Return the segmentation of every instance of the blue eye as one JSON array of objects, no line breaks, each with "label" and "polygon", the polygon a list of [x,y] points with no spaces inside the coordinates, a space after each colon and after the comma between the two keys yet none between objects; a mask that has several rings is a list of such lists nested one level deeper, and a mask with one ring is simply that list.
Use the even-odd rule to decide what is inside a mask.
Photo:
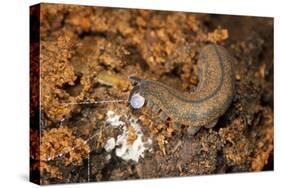
[{"label": "blue eye", "polygon": [[140,95],[137,93],[138,94],[134,94],[131,98],[130,100],[130,104],[134,109],[138,109],[140,108],[144,105],[145,101],[145,98]]}]

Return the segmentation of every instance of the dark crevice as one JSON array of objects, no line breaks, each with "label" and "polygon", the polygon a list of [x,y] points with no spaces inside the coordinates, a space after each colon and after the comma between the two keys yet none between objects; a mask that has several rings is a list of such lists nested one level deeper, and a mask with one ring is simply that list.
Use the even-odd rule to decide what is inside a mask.
[{"label": "dark crevice", "polygon": [[69,83],[64,83],[62,87],[63,91],[64,90],[72,96],[74,96],[74,97],[79,95],[82,92],[83,88],[83,84],[82,86],[81,81],[82,73],[78,74],[76,74],[76,78],[77,77],[75,81],[74,80],[74,85],[70,85]]},{"label": "dark crevice", "polygon": [[108,35],[107,32],[95,31],[84,31],[80,33],[79,33],[78,37],[81,39],[83,39],[88,36],[94,36],[103,38],[107,38]]},{"label": "dark crevice", "polygon": [[150,68],[149,67],[146,62],[143,58],[139,52],[137,47],[133,45],[128,45],[130,46],[126,46],[126,49],[130,52],[129,55],[128,55],[124,57],[125,59],[128,63],[129,64],[139,64],[141,69],[144,71],[146,71]]},{"label": "dark crevice", "polygon": [[83,31],[77,35],[81,39],[83,39],[87,37],[95,37],[106,38],[107,40],[114,41],[114,39],[118,38],[119,37],[123,38],[122,34],[118,32],[114,33],[116,32],[104,31],[94,31],[90,30],[86,31]]},{"label": "dark crevice", "polygon": [[268,163],[263,167],[262,171],[269,171],[274,170],[274,158],[273,160],[274,156],[273,158],[273,152],[272,152],[269,157],[268,159]]}]

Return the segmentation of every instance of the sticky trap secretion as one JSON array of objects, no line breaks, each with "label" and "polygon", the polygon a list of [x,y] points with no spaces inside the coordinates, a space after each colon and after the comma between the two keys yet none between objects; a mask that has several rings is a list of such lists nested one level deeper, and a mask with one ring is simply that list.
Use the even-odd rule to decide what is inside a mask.
[{"label": "sticky trap secretion", "polygon": [[200,175],[273,170],[273,18],[164,11],[55,4],[42,3],[30,7],[30,180],[38,184],[51,184],[106,181]]}]

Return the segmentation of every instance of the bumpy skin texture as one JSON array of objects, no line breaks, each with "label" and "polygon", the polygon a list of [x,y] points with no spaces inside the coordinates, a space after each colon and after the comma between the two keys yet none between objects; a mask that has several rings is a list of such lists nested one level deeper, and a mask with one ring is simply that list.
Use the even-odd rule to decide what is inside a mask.
[{"label": "bumpy skin texture", "polygon": [[197,127],[210,125],[215,122],[222,115],[223,115],[230,105],[234,94],[234,77],[232,65],[233,58],[230,55],[224,48],[218,45],[211,44],[202,48],[200,52],[198,61],[199,71],[199,84],[194,92],[185,94],[157,81],[145,80],[133,76],[129,78],[138,83],[133,89],[129,97],[129,100],[134,93],[138,93],[145,98],[147,102],[151,102],[158,107],[170,117],[172,121],[178,123],[192,127]]}]

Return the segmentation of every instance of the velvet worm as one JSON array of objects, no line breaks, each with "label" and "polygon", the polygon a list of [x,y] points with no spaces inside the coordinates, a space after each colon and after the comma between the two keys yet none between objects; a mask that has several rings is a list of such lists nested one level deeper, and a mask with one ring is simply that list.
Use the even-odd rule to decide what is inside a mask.
[{"label": "velvet worm", "polygon": [[141,108],[145,103],[154,112],[158,114],[162,120],[166,121],[169,117],[173,122],[187,126],[189,134],[193,135],[203,126],[210,128],[216,125],[218,118],[223,115],[230,105],[234,94],[234,78],[232,63],[234,60],[232,56],[228,53],[226,49],[221,46],[213,44],[209,44],[201,49],[198,60],[199,80],[198,86],[194,92],[186,93],[180,92],[169,86],[157,81],[147,80],[142,79],[135,76],[131,76],[128,78],[136,84],[131,91],[128,100],[132,107],[136,109]]}]

